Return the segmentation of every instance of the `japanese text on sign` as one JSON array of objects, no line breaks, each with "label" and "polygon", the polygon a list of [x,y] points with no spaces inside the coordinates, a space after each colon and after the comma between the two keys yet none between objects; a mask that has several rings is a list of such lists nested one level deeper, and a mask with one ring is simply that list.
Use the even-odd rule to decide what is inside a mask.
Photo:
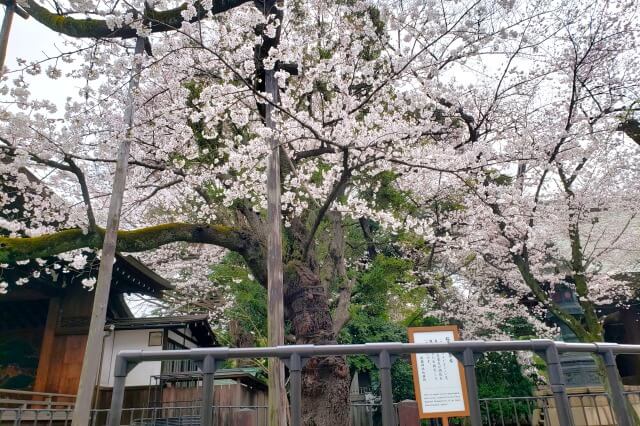
[{"label": "japanese text on sign", "polygon": [[[420,407],[420,413],[422,418],[436,417],[446,414],[451,416],[458,415],[466,415],[467,409],[464,378],[461,372],[460,364],[454,356],[448,353],[424,353],[413,356],[414,377],[417,376],[416,393],[416,398]],[[414,343],[452,343],[456,337],[455,327],[433,327],[432,329],[424,327],[410,330],[410,334]]]}]

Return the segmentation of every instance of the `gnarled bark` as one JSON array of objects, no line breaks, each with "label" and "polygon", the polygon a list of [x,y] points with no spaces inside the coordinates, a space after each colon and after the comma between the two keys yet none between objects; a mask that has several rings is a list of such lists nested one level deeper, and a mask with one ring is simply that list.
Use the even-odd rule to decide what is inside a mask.
[{"label": "gnarled bark", "polygon": [[[344,357],[333,356],[329,357],[313,357],[303,370],[302,385],[302,424],[308,426],[347,426],[349,422],[349,396],[350,380],[349,369]],[[329,344],[336,343],[326,293],[316,273],[300,261],[291,261],[286,264],[284,279],[285,283],[285,304],[288,308],[287,315],[292,324],[297,344]]]}]

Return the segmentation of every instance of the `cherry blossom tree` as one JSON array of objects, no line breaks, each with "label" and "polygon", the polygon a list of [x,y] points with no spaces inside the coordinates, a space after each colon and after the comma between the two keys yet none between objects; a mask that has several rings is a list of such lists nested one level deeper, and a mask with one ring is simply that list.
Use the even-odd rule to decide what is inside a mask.
[{"label": "cherry blossom tree", "polygon": [[[462,149],[480,165],[493,161],[497,166],[476,168],[472,173],[455,173],[461,183],[456,201],[462,207],[445,212],[444,245],[454,238],[447,254],[452,273],[473,293],[501,295],[512,299],[505,305],[515,310],[526,307],[541,320],[550,314],[563,323],[583,342],[604,341],[603,320],[598,307],[626,303],[635,294],[629,283],[620,279],[624,273],[637,270],[638,212],[638,162],[637,113],[640,78],[638,74],[638,6],[622,2],[587,4],[572,2],[572,9],[563,9],[535,24],[545,26],[545,31],[523,31],[505,39],[506,53],[496,65],[475,61],[477,80],[457,101],[462,120],[469,129],[470,138]],[[555,297],[566,286],[573,290],[584,314],[578,319],[561,307]],[[487,309],[479,303],[475,309]]]}]

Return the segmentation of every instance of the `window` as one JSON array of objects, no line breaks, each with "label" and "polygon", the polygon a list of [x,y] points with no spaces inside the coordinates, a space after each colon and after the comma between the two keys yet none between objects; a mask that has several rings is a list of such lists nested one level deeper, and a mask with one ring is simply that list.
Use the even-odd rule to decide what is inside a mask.
[{"label": "window", "polygon": [[163,336],[164,332],[162,331],[150,331],[149,334],[148,346],[162,346],[163,344]]}]

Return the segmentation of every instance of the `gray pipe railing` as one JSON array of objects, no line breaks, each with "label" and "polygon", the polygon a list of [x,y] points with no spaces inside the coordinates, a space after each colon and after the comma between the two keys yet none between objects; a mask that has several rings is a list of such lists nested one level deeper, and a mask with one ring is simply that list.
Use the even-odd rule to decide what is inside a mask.
[{"label": "gray pipe railing", "polygon": [[301,374],[306,360],[318,356],[340,356],[362,354],[372,357],[380,373],[383,426],[392,426],[394,422],[393,399],[391,384],[391,365],[395,356],[416,353],[451,353],[462,363],[468,390],[471,426],[481,426],[481,414],[476,382],[475,367],[477,356],[485,352],[520,351],[534,352],[544,359],[548,367],[549,383],[556,406],[560,425],[567,426],[574,425],[563,373],[560,363],[560,354],[567,352],[593,353],[602,357],[605,365],[614,413],[619,426],[631,426],[632,422],[624,398],[624,393],[614,359],[619,354],[640,354],[640,345],[625,345],[606,343],[568,343],[539,339],[524,341],[459,341],[448,343],[375,343],[348,345],[295,345],[259,348],[201,348],[186,350],[144,351],[121,351],[117,356],[114,371],[114,382],[111,405],[107,426],[120,426],[126,377],[129,371],[139,363],[149,361],[161,361],[183,359],[195,361],[203,374],[203,394],[201,412],[202,426],[212,426],[212,408],[214,388],[213,376],[218,363],[227,359],[260,358],[276,357],[282,359],[289,368],[291,425],[300,426],[301,408]]}]

